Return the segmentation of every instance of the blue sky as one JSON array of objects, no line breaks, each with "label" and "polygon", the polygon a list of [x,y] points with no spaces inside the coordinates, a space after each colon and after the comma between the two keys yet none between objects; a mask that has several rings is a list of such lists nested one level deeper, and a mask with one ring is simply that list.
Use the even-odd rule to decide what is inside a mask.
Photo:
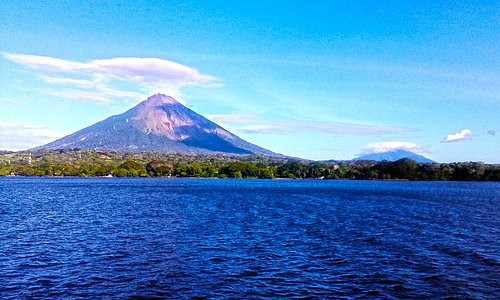
[{"label": "blue sky", "polygon": [[121,113],[153,93],[162,92],[174,96],[199,113],[208,117],[250,142],[283,154],[313,159],[350,159],[358,155],[394,149],[408,149],[440,162],[461,161],[481,161],[500,164],[500,7],[496,1],[343,1],[185,1],[181,4],[173,1],[0,1],[0,149],[19,150],[42,144],[90,125],[111,115]]}]

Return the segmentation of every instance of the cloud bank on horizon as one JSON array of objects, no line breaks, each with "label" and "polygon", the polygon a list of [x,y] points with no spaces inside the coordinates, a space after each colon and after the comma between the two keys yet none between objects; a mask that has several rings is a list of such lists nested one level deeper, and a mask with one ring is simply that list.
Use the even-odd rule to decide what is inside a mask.
[{"label": "cloud bank on horizon", "polygon": [[359,155],[377,154],[381,153],[390,152],[398,150],[403,150],[419,154],[430,153],[422,147],[414,143],[397,141],[391,141],[389,142],[378,142],[369,144],[363,148],[361,153]]},{"label": "cloud bank on horizon", "polygon": [[10,150],[24,150],[40,144],[49,142],[59,137],[60,137],[60,133],[56,132],[53,130],[45,126],[25,124],[12,124],[0,122],[0,142],[3,144],[7,144],[11,145]]},{"label": "cloud bank on horizon", "polygon": [[[100,103],[108,102],[114,98],[142,99],[143,97],[156,92],[162,92],[178,97],[181,89],[188,86],[217,86],[221,83],[216,77],[204,74],[193,68],[168,60],[156,58],[122,57],[92,60],[88,62],[79,62],[46,56],[10,53],[3,52],[2,56],[8,60],[37,72],[37,79],[59,88],[45,91],[48,95],[75,100]],[[118,89],[112,86],[114,81],[138,84],[143,93]]]}]

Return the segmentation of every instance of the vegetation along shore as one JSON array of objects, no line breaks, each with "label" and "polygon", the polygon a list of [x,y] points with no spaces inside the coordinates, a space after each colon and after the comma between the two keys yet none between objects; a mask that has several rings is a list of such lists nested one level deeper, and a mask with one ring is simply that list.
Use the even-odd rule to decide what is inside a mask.
[{"label": "vegetation along shore", "polygon": [[108,176],[119,177],[196,177],[219,178],[262,178],[323,179],[394,180],[444,180],[467,181],[500,181],[500,165],[477,162],[439,163],[418,163],[409,159],[402,159],[394,162],[356,161],[313,161],[284,157],[273,157],[262,155],[235,156],[225,155],[190,155],[151,153],[133,153],[99,150],[75,150],[50,150],[13,152],[7,151],[0,152],[0,176],[67,176],[90,177]]}]

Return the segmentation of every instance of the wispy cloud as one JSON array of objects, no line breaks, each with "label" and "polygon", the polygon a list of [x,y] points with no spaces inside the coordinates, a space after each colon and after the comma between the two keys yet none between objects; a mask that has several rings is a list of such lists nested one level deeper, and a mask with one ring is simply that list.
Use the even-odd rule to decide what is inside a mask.
[{"label": "wispy cloud", "polygon": [[227,124],[246,124],[254,122],[256,122],[259,120],[259,116],[258,116],[254,114],[230,114],[232,115],[226,114],[216,114],[212,115],[207,115],[206,117],[212,121],[216,123]]},{"label": "wispy cloud", "polygon": [[292,135],[301,132],[319,132],[340,135],[377,135],[394,134],[412,132],[416,131],[415,129],[405,128],[393,126],[366,124],[339,122],[330,121],[324,122],[305,120],[268,121],[260,119],[257,115],[245,115],[238,114],[234,115],[212,115],[210,119],[214,121],[230,128],[236,132],[248,134],[271,134]]},{"label": "wispy cloud", "polygon": [[[44,144],[53,140],[61,136],[61,135],[48,127],[36,125],[28,124],[0,123],[0,149],[5,150],[23,150]],[[7,147],[10,149],[3,149]]]},{"label": "wispy cloud", "polygon": [[394,126],[372,125],[338,122],[320,122],[312,121],[297,120],[293,121],[286,121],[244,126],[236,130],[244,133],[255,134],[294,134],[300,132],[319,132],[340,135],[379,135],[405,133],[415,131],[414,129],[403,128]]},{"label": "wispy cloud", "polygon": [[364,147],[359,155],[364,155],[382,153],[398,150],[403,150],[412,152],[417,153],[424,153],[428,152],[422,147],[414,143],[397,141],[393,141],[389,142],[378,142],[370,144]]},{"label": "wispy cloud", "polygon": [[132,91],[123,90],[115,88],[108,82],[100,80],[85,80],[69,78],[61,78],[42,75],[38,77],[45,82],[57,85],[63,86],[66,88],[60,88],[54,89],[48,88],[43,90],[42,93],[46,95],[86,102],[105,103],[110,101],[110,99],[127,99],[142,100],[145,95],[141,93]]},{"label": "wispy cloud", "polygon": [[38,75],[38,78],[43,81],[47,83],[52,84],[64,86],[69,86],[84,89],[92,89],[99,88],[99,83],[95,81],[82,79],[66,78],[56,77],[44,75]]},{"label": "wispy cloud", "polygon": [[[48,84],[65,87],[69,87],[73,89],[50,94],[59,97],[84,101],[105,102],[113,98],[130,98],[134,97],[139,99],[151,92],[167,92],[174,95],[179,95],[182,88],[189,86],[208,86],[212,87],[220,85],[220,81],[216,77],[204,74],[195,69],[172,61],[156,58],[123,57],[93,60],[88,62],[80,62],[45,56],[6,53],[2,53],[3,57],[11,61],[36,71],[39,79]],[[145,93],[125,91],[113,87],[113,82],[135,84]],[[76,88],[81,92],[72,95]]]},{"label": "wispy cloud", "polygon": [[466,129],[461,130],[461,131],[454,134],[447,135],[441,142],[442,143],[446,143],[455,142],[472,139],[473,135],[471,131],[472,130]]},{"label": "wispy cloud", "polygon": [[19,102],[13,99],[3,98],[1,99],[0,100],[0,104],[5,105],[15,105],[19,103]]},{"label": "wispy cloud", "polygon": [[493,136],[497,135],[496,134],[496,131],[494,130],[488,130],[487,134]]},{"label": "wispy cloud", "polygon": [[84,102],[99,103],[106,103],[110,101],[108,96],[98,92],[69,89],[63,90],[48,89],[41,92],[46,95],[51,96],[62,98]]}]

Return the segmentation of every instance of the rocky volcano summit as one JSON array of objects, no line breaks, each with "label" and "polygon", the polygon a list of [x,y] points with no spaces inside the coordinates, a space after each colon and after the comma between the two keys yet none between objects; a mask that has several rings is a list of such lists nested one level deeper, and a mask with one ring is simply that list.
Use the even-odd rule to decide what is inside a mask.
[{"label": "rocky volcano summit", "polygon": [[131,152],[151,152],[193,154],[223,153],[230,154],[255,154],[276,155],[275,153],[250,143],[242,139],[209,120],[186,107],[173,98],[162,94],[155,94],[124,113],[110,117],[93,125],[50,143],[36,148],[36,150],[45,149],[101,149]]}]

